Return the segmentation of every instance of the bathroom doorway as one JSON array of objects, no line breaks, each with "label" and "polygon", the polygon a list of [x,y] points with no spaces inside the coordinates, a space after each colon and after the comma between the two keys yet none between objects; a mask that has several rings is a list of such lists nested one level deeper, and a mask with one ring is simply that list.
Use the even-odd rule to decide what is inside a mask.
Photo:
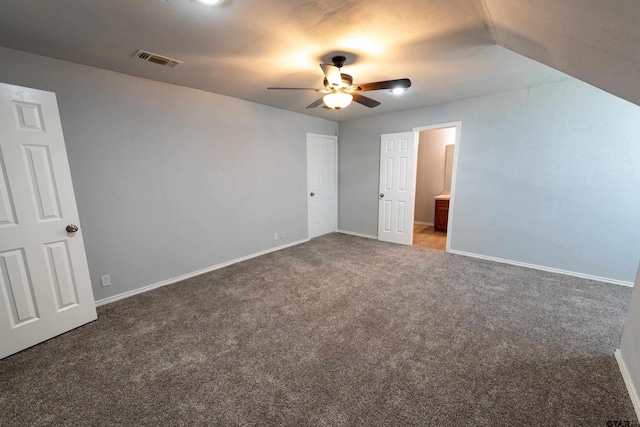
[{"label": "bathroom doorway", "polygon": [[460,122],[416,128],[413,131],[418,133],[418,145],[414,211],[413,240],[413,245],[444,251],[448,248],[448,237],[451,231],[449,227],[453,204],[452,199],[454,175],[454,167]]}]

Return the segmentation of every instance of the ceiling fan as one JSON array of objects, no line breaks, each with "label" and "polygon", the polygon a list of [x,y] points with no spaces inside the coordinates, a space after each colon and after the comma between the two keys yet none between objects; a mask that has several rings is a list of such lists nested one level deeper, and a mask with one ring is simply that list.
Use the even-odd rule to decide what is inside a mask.
[{"label": "ceiling fan", "polygon": [[317,107],[324,103],[324,108],[334,109],[338,110],[347,106],[353,101],[371,108],[377,107],[381,103],[362,95],[358,92],[388,89],[394,91],[402,92],[411,86],[411,81],[407,78],[360,84],[354,85],[352,76],[348,74],[340,73],[346,59],[344,56],[336,56],[332,58],[333,65],[327,64],[319,64],[325,76],[324,81],[324,88],[319,89],[311,88],[269,87],[267,89],[284,90],[311,90],[326,94],[305,108],[309,109]]}]

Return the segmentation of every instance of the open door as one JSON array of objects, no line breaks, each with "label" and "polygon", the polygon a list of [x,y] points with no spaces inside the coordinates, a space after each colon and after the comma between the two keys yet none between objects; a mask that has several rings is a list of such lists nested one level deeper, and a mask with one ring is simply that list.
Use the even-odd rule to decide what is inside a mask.
[{"label": "open door", "polygon": [[411,245],[413,241],[413,230],[418,137],[418,132],[402,132],[404,133],[387,134],[381,135],[380,163],[378,234],[378,240],[407,245]]},{"label": "open door", "polygon": [[96,313],[87,262],[55,94],[48,92],[0,83],[0,359],[96,319]]}]

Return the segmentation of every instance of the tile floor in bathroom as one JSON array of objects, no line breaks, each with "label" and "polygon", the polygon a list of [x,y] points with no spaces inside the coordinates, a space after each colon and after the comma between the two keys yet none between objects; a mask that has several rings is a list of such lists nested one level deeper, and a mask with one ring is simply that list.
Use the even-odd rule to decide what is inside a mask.
[{"label": "tile floor in bathroom", "polygon": [[414,224],[414,228],[413,245],[430,248],[438,250],[445,251],[446,245],[446,238],[447,234],[446,232],[436,231],[433,226]]}]

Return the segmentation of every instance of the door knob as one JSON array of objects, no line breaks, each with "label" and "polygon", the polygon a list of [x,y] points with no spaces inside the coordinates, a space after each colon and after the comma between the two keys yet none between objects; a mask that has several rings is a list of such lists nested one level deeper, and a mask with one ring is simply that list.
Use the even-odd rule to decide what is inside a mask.
[{"label": "door knob", "polygon": [[311,196],[313,197],[315,194],[314,192],[311,192],[310,195]]},{"label": "door knob", "polygon": [[66,227],[66,231],[69,233],[74,233],[78,231],[78,226],[74,225],[75,224],[71,224]]},{"label": "door knob", "polygon": [[380,193],[380,197],[383,198],[384,197],[384,193]]}]

